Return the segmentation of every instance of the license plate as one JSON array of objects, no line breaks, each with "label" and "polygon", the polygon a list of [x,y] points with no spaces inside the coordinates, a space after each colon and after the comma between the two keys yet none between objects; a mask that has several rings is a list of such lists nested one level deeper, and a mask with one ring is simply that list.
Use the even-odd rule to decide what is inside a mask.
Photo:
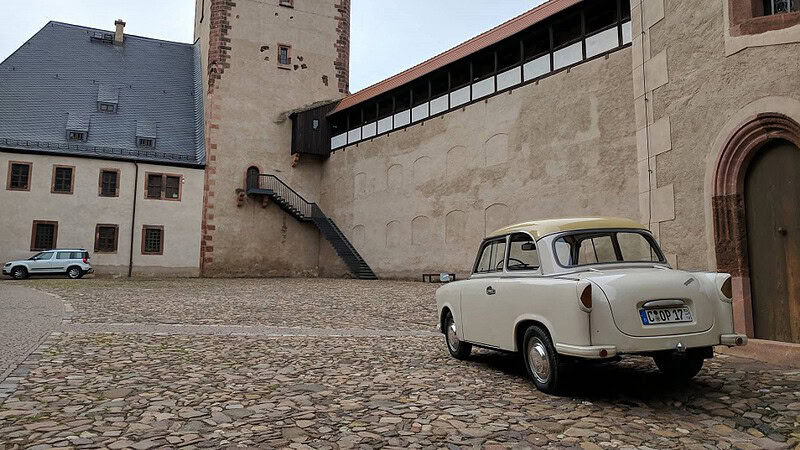
[{"label": "license plate", "polygon": [[679,307],[675,308],[649,309],[640,309],[640,314],[643,325],[651,325],[669,323],[691,322],[693,319],[690,311],[688,307]]}]

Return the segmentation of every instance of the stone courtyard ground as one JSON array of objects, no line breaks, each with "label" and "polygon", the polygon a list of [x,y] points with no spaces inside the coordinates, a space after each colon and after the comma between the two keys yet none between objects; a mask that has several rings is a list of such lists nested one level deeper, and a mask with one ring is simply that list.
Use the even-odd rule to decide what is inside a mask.
[{"label": "stone courtyard ground", "polygon": [[[800,448],[800,371],[720,354],[712,360],[694,381],[686,385],[668,384],[648,358],[630,358],[616,364],[572,368],[568,392],[559,397],[540,394],[527,380],[520,362],[512,355],[479,350],[466,363],[450,358],[435,325],[434,285],[406,282],[304,279],[232,280],[207,279],[140,281],[88,279],[76,281],[56,279],[0,283],[1,339],[28,331],[30,348],[26,359],[21,341],[0,342],[0,363],[6,362],[10,375],[2,382],[4,366],[0,365],[0,448],[98,447],[143,449],[172,447],[411,448]],[[19,303],[38,305],[43,314],[33,317],[29,308],[6,309]],[[54,310],[63,319],[51,324]]]}]

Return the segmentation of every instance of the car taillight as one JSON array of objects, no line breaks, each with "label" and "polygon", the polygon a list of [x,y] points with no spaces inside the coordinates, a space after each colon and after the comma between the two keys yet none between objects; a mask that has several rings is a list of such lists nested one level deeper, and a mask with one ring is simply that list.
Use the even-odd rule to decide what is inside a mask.
[{"label": "car taillight", "polygon": [[722,294],[728,299],[732,299],[732,280],[730,277],[725,280],[720,289]]},{"label": "car taillight", "polygon": [[588,284],[583,290],[580,296],[580,301],[583,306],[587,309],[592,309],[592,284]]},{"label": "car taillight", "polygon": [[86,257],[84,257],[82,261],[83,261],[84,264],[87,264],[88,262],[88,258]]}]

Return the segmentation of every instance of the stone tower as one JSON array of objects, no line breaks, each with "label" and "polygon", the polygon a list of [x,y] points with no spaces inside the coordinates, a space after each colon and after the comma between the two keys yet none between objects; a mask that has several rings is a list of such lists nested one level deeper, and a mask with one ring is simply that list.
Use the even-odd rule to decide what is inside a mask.
[{"label": "stone tower", "polygon": [[201,266],[204,276],[235,275],[280,276],[334,274],[336,270],[346,272],[344,267],[319,269],[319,254],[334,251],[314,227],[296,220],[275,205],[244,193],[246,174],[249,168],[257,168],[260,173],[275,175],[309,201],[316,201],[322,168],[318,161],[310,160],[293,166],[290,151],[292,132],[290,112],[312,104],[339,99],[348,92],[350,0],[196,0],[195,35],[202,45],[205,98],[205,134],[207,154],[205,181]]}]

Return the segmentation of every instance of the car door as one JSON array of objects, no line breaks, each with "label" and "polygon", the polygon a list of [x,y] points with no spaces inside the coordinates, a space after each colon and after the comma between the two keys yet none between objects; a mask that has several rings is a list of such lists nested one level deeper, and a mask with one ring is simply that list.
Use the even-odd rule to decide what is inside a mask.
[{"label": "car door", "polygon": [[34,257],[34,258],[29,264],[30,269],[30,273],[46,273],[50,271],[53,258],[54,258],[54,252],[42,252]]},{"label": "car door", "polygon": [[466,281],[462,291],[461,309],[462,321],[462,330],[465,340],[488,346],[497,347],[501,344],[492,336],[496,336],[495,328],[505,326],[496,322],[497,311],[496,306],[497,299],[503,295],[497,290],[501,288],[499,275],[503,273],[506,250],[506,236],[502,238],[487,240],[482,247],[479,258],[472,277]]},{"label": "car door", "polygon": [[56,252],[55,258],[52,260],[51,269],[50,271],[56,273],[65,272],[68,265],[72,262],[71,259],[72,252],[64,251]]}]

